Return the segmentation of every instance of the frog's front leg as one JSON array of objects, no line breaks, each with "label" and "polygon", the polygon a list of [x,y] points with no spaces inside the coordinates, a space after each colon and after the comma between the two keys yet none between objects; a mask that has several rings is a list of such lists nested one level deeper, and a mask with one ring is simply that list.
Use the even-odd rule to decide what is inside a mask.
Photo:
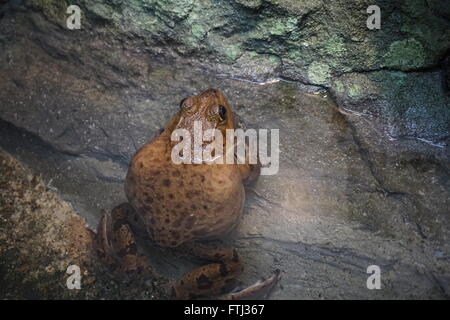
[{"label": "frog's front leg", "polygon": [[244,185],[248,186],[256,182],[258,178],[260,175],[261,169],[261,165],[259,164],[238,164],[239,168]]},{"label": "frog's front leg", "polygon": [[[240,147],[236,148],[235,155],[235,160],[238,165],[242,180],[245,185],[249,185],[253,184],[257,180],[260,175],[261,169],[261,165],[258,154],[257,150],[250,150],[249,143],[247,140],[243,142],[243,141],[238,140],[234,142],[245,144],[244,145],[245,155],[245,159],[240,159],[243,163],[238,160],[239,158],[237,152]],[[234,120],[236,129],[241,129],[245,131],[247,129],[246,127],[237,114],[234,114]],[[256,158],[256,163],[250,163],[250,160],[255,160]],[[257,153],[250,156],[250,151]]]},{"label": "frog's front leg", "polygon": [[144,256],[138,252],[134,235],[130,225],[135,218],[135,212],[129,203],[124,203],[112,209],[111,213],[102,210],[102,216],[97,228],[96,242],[98,255],[102,263],[117,276],[127,276],[135,272],[139,272],[148,267]]},{"label": "frog's front leg", "polygon": [[[238,168],[244,185],[250,185],[256,182],[261,172],[261,164],[258,156],[251,156],[249,147],[246,141],[245,146],[245,156],[244,163],[239,163],[237,155],[235,156]],[[250,163],[250,160],[256,158],[256,163]]]}]

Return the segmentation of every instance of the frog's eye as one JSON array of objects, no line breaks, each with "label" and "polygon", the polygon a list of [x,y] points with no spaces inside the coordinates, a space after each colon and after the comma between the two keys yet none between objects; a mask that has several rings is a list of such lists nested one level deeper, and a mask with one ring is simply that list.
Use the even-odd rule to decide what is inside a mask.
[{"label": "frog's eye", "polygon": [[193,108],[194,104],[193,105],[193,100],[188,98],[186,98],[181,101],[180,106],[181,111],[186,114],[191,114],[195,112],[195,109]]},{"label": "frog's eye", "polygon": [[224,105],[219,105],[219,110],[218,108],[219,114],[219,115],[222,121],[225,121],[226,119],[227,111],[226,107],[222,106]]},{"label": "frog's eye", "polygon": [[187,98],[185,98],[181,100],[180,104],[180,108],[183,108],[183,105]]}]

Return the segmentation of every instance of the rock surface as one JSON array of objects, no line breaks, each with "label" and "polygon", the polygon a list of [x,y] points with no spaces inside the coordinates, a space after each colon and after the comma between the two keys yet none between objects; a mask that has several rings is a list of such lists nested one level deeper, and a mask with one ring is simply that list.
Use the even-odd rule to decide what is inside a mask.
[{"label": "rock surface", "polygon": [[[278,175],[262,177],[247,193],[246,213],[232,241],[237,246],[245,264],[244,282],[250,283],[278,268],[285,273],[272,298],[448,298],[450,294],[450,225],[449,216],[450,176],[448,144],[449,100],[440,80],[446,65],[439,63],[448,47],[448,28],[443,28],[448,12],[432,10],[443,1],[430,1],[425,10],[421,1],[405,1],[402,7],[383,1],[387,19],[381,32],[373,32],[365,28],[367,1],[344,2],[335,8],[320,1],[153,1],[80,1],[85,17],[82,30],[70,31],[65,28],[65,1],[36,1],[9,1],[0,8],[0,115],[1,147],[43,175],[45,182],[94,228],[102,208],[110,209],[124,200],[123,181],[130,156],[159,129],[177,109],[180,100],[209,87],[220,88],[248,127],[280,130],[280,169]],[[169,278],[177,277],[193,265],[189,259],[148,247],[155,268]],[[376,264],[382,269],[382,290],[367,290],[367,266]]]},{"label": "rock surface", "polygon": [[[186,59],[199,68],[238,77],[263,80],[272,77],[282,77],[331,89],[340,105],[345,106],[357,104],[374,116],[382,131],[394,138],[417,138],[441,145],[449,145],[450,104],[445,82],[442,78],[445,69],[444,62],[450,49],[450,6],[446,0],[428,0],[376,1],[381,10],[381,30],[370,30],[366,25],[368,17],[367,8],[375,3],[368,0],[335,3],[326,1],[270,0],[197,1],[143,0],[122,1],[116,0],[81,0],[76,2],[82,9],[82,30],[69,31],[66,27],[68,1],[16,0],[3,4],[2,13],[7,19],[11,10],[31,10],[36,14],[26,16],[32,23],[33,37],[43,49],[57,55],[82,62],[87,49],[86,42],[96,35],[103,41],[111,40],[111,52],[91,52],[94,63],[98,63],[97,59],[110,66],[122,68],[119,56],[113,49],[117,44],[134,43],[133,50],[167,58]],[[4,19],[2,27],[5,34],[2,46],[9,46],[10,35],[16,33],[15,23]],[[142,73],[139,66],[129,66],[132,72]],[[88,47],[94,51],[98,43]],[[51,21],[51,25],[44,23],[43,19]]]},{"label": "rock surface", "polygon": [[[87,227],[85,220],[74,212],[70,204],[62,200],[44,184],[41,178],[6,153],[0,151],[0,298],[5,299],[97,299],[104,298],[113,299],[140,298],[153,299],[166,297],[160,289],[165,281],[149,271],[140,275],[140,283],[136,281],[131,287],[108,276],[97,262],[93,244],[93,234]],[[67,272],[69,267],[78,267],[80,274],[80,289],[68,289],[68,283],[73,284],[70,278],[74,271]]]},{"label": "rock surface", "polygon": [[[366,25],[369,14],[365,11],[374,1],[364,0],[337,3],[324,1],[273,0],[255,1],[167,1],[163,0],[133,1],[90,1],[79,1],[87,15],[126,34],[143,39],[147,50],[153,53],[176,57],[186,57],[200,63],[201,67],[250,78],[262,79],[272,75],[281,76],[311,84],[332,88],[343,104],[353,102],[356,94],[371,101],[363,101],[369,112],[377,114],[384,131],[394,137],[410,136],[448,144],[449,138],[450,106],[448,96],[443,95],[437,73],[442,70],[441,62],[450,49],[450,6],[446,0],[410,0],[396,1],[380,0],[375,2],[381,9],[381,30],[369,30]],[[346,74],[364,78],[356,82],[347,83]],[[369,77],[372,89],[368,93],[363,85],[365,76]],[[416,95],[422,97],[421,101],[410,106]],[[338,89],[349,86],[350,96]],[[409,74],[418,70],[422,75]],[[345,76],[337,83],[333,80]],[[405,93],[397,96],[399,90]]]}]

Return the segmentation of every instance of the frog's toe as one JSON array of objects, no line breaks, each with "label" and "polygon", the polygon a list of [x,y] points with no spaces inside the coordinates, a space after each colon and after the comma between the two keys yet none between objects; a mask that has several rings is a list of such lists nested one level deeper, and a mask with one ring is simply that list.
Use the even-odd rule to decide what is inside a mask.
[{"label": "frog's toe", "polygon": [[259,299],[267,299],[270,295],[273,289],[278,282],[281,276],[280,270],[276,270],[274,274],[269,278],[265,280],[259,281],[252,285],[244,289],[226,294],[218,298],[224,300],[245,300],[252,299],[250,300]]},{"label": "frog's toe", "polygon": [[101,262],[112,272],[118,275],[127,275],[131,273],[141,271],[146,265],[144,256],[138,253],[136,242],[134,236],[128,223],[128,217],[132,209],[129,204],[123,204],[114,208],[111,213],[103,210],[101,218],[97,228],[96,243],[98,256]]}]

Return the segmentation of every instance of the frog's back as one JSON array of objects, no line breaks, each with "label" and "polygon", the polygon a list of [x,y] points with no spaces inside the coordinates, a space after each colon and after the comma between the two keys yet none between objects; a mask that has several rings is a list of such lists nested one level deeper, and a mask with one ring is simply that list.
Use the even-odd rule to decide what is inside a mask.
[{"label": "frog's back", "polygon": [[140,217],[152,239],[160,245],[174,247],[192,240],[219,237],[229,231],[237,224],[242,212],[245,194],[239,171],[236,165],[202,164],[186,164],[176,165],[171,160],[168,145],[162,135],[147,144],[136,153],[131,162],[126,181],[126,193],[129,201]]}]

